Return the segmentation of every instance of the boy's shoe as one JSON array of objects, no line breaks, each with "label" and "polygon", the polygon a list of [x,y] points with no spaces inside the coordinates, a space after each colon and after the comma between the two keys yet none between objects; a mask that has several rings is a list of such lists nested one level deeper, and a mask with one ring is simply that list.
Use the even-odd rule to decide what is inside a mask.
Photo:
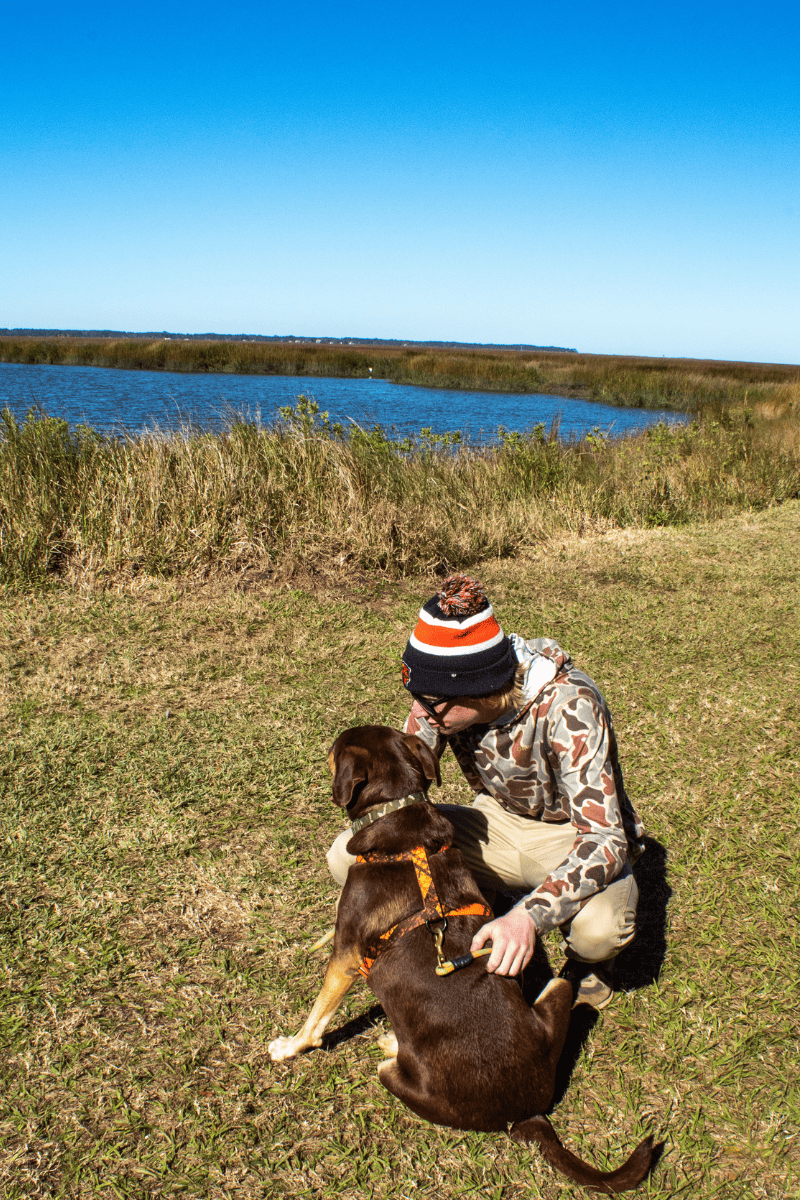
[{"label": "boy's shoe", "polygon": [[613,1000],[614,990],[614,959],[599,963],[582,963],[575,960],[567,960],[560,973],[560,977],[569,979],[574,987],[574,1004],[585,1003],[598,1010],[605,1008]]}]

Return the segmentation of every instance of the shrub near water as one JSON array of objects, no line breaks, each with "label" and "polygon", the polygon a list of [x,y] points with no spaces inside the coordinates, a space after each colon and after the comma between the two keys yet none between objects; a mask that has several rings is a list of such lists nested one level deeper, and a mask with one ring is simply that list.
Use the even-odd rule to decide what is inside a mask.
[{"label": "shrub near water", "polygon": [[392,440],[378,426],[369,431],[332,425],[313,401],[303,398],[269,429],[239,421],[222,434],[183,432],[106,440],[86,426],[71,430],[65,421],[30,413],[22,424],[5,412],[0,447],[0,509],[3,579],[21,584],[68,571],[98,575],[119,572],[170,575],[213,571],[228,572],[259,565],[341,566],[346,562],[399,574],[433,565],[464,566],[482,557],[511,555],[559,530],[678,524],[745,508],[761,508],[800,494],[800,462],[793,411],[785,408],[783,423],[739,411],[677,427],[659,425],[628,439],[608,439],[596,432],[565,446],[540,426],[526,434],[501,432],[497,446],[478,448],[464,444],[459,434],[437,435],[426,429],[412,439]]}]

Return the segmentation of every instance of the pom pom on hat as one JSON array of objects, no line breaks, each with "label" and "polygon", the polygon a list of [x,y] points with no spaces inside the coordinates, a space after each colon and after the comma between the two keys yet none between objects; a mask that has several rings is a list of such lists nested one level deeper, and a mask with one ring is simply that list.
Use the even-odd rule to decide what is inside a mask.
[{"label": "pom pom on hat", "polygon": [[490,605],[483,585],[471,577],[461,574],[456,574],[446,578],[437,597],[440,610],[445,617],[464,617],[473,615]]}]

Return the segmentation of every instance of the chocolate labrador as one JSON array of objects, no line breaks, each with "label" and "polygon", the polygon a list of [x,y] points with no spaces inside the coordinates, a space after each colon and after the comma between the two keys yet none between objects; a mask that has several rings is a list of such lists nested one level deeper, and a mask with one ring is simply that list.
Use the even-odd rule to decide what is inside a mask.
[{"label": "chocolate labrador", "polygon": [[321,992],[302,1029],[293,1037],[279,1037],[268,1046],[273,1061],[281,1061],[322,1044],[323,1033],[354,982],[364,975],[392,1025],[393,1033],[379,1042],[389,1056],[378,1067],[380,1082],[424,1120],[461,1130],[508,1130],[515,1141],[537,1143],[546,1159],[573,1182],[612,1195],[638,1186],[650,1169],[653,1157],[652,1136],[642,1141],[622,1166],[606,1174],[579,1160],[561,1144],[546,1114],[554,1093],[556,1068],[567,1033],[574,990],[568,979],[551,979],[530,1008],[516,980],[486,972],[484,959],[469,954],[472,936],[492,915],[453,841],[453,826],[426,797],[431,781],[440,782],[438,758],[419,738],[382,726],[350,728],[337,738],[329,754],[334,802],[346,811],[354,826],[347,850],[356,856],[339,901],[332,951]]}]

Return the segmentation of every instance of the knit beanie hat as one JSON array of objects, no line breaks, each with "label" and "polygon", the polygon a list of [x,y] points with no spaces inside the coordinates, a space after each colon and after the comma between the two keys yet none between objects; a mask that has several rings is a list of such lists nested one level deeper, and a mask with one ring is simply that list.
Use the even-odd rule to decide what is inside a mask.
[{"label": "knit beanie hat", "polygon": [[404,686],[413,693],[435,696],[485,696],[502,688],[513,675],[519,663],[511,643],[498,624],[482,584],[465,575],[455,574],[445,580],[440,591],[421,608],[417,624],[408,641],[402,660],[402,678]]}]

